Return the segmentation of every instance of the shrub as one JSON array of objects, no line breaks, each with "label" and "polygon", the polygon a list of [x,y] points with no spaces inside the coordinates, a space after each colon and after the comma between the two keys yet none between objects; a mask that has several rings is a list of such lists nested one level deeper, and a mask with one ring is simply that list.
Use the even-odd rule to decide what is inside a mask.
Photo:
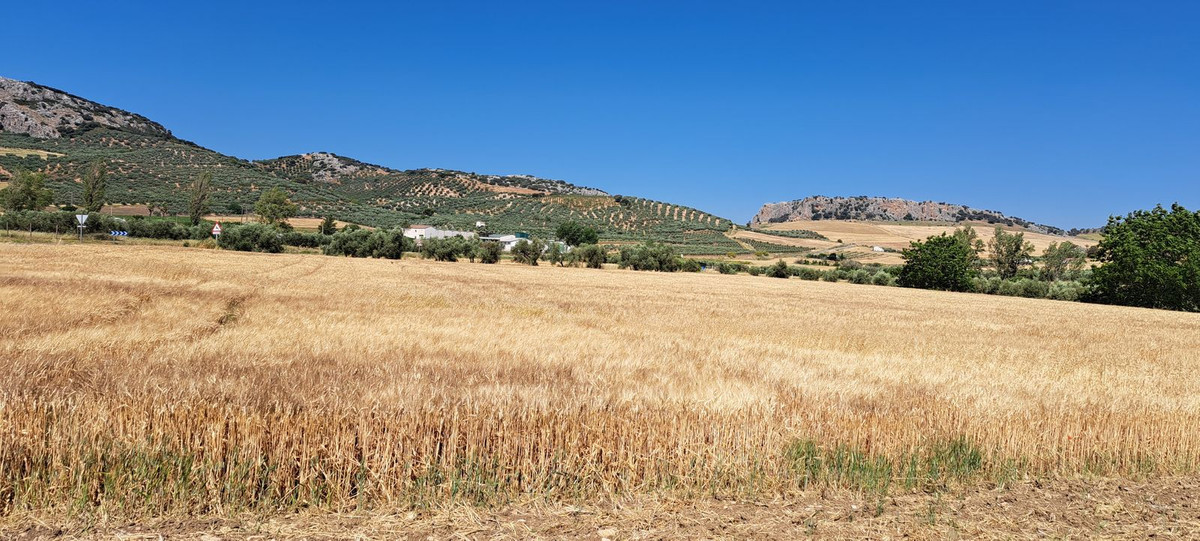
[{"label": "shrub", "polygon": [[283,233],[282,239],[283,245],[310,248],[318,248],[329,242],[329,237],[318,233],[305,233],[294,231],[287,231]]},{"label": "shrub", "polygon": [[679,270],[683,272],[699,272],[702,270],[702,266],[700,262],[694,259],[685,258],[681,258],[679,265]]},{"label": "shrub", "polygon": [[819,270],[806,267],[794,267],[798,270],[796,274],[800,279],[809,281],[818,280],[822,277],[822,272]]},{"label": "shrub", "polygon": [[764,271],[764,267],[758,266],[750,266],[746,269],[748,273],[753,276],[758,276],[762,275]]},{"label": "shrub", "polygon": [[779,260],[767,269],[767,275],[776,278],[789,278],[791,274],[790,274],[787,263],[783,260]]},{"label": "shrub", "polygon": [[722,262],[717,265],[717,271],[722,274],[735,274],[739,272],[737,264]]},{"label": "shrub", "polygon": [[872,274],[864,269],[858,269],[849,273],[848,280],[853,283],[858,284],[867,284],[871,283]]},{"label": "shrub", "polygon": [[620,268],[630,268],[634,270],[642,270],[668,272],[674,272],[679,270],[680,260],[679,254],[671,246],[650,242],[633,247],[625,246],[620,249],[620,258],[618,264]]},{"label": "shrub", "polygon": [[871,281],[874,285],[885,286],[893,286],[896,282],[896,277],[885,271],[879,271],[873,276]]},{"label": "shrub", "polygon": [[839,279],[839,275],[838,271],[834,270],[829,270],[821,273],[821,280],[829,282],[837,282]]},{"label": "shrub", "polygon": [[277,228],[264,224],[246,224],[227,227],[218,238],[218,244],[220,248],[241,251],[276,253],[281,252],[283,246],[280,232]]}]

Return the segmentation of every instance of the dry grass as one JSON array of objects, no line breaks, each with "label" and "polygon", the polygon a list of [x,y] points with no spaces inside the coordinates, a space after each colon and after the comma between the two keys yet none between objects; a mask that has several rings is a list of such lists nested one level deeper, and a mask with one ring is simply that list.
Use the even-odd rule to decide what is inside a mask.
[{"label": "dry grass", "polygon": [[766,498],[824,486],[891,494],[1021,480],[1043,475],[1195,476],[1200,462],[1200,315],[1048,301],[742,276],[350,259],[310,255],[264,255],[142,246],[0,244],[0,441],[0,508],[2,512],[147,516],[422,506],[447,502],[578,501],[632,494],[659,494],[686,501],[720,497]]},{"label": "dry grass", "polygon": [[[844,242],[870,247],[875,246],[898,249],[908,248],[911,241],[920,240],[944,233],[951,233],[961,224],[910,224],[889,222],[850,221],[834,220],[812,220],[787,222],[767,225],[765,229],[792,230],[799,229],[817,232],[832,240],[840,239]],[[1074,237],[1065,237],[1033,232],[1017,227],[1002,226],[1006,230],[1012,232],[1024,232],[1025,239],[1034,245],[1036,254],[1041,254],[1050,243],[1068,241],[1084,247],[1098,243],[1094,238]],[[988,242],[994,235],[995,225],[984,223],[970,223],[984,242]]]},{"label": "dry grass", "polygon": [[7,147],[0,147],[0,154],[5,155],[11,155],[21,157],[35,156],[43,159],[47,159],[50,157],[60,157],[64,154],[54,152],[34,149],[13,148]]}]

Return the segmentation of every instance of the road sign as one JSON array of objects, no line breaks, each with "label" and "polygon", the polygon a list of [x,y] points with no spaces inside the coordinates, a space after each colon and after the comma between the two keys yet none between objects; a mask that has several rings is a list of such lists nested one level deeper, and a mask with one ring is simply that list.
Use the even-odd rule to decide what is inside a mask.
[{"label": "road sign", "polygon": [[90,215],[84,214],[74,215],[79,226],[84,226],[86,222]]},{"label": "road sign", "polygon": [[221,226],[220,226],[219,222],[215,223],[212,229],[212,235],[214,236],[218,236],[221,234],[222,230]]},{"label": "road sign", "polygon": [[110,231],[110,236],[127,236],[129,232],[125,231]]}]

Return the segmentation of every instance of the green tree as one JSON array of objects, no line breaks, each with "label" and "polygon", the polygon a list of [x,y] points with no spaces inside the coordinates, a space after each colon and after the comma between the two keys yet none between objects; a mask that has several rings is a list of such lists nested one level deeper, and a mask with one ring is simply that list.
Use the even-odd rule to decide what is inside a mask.
[{"label": "green tree", "polygon": [[601,269],[606,261],[607,255],[604,250],[600,246],[593,244],[587,244],[578,247],[573,250],[575,260],[583,263],[588,268]]},{"label": "green tree", "polygon": [[7,211],[21,211],[25,210],[40,211],[50,204],[53,200],[54,195],[52,191],[45,187],[45,173],[20,170],[13,177],[9,185],[0,190],[0,206]]},{"label": "green tree", "polygon": [[334,235],[337,231],[337,227],[335,219],[331,216],[326,216],[318,227],[318,233],[325,235]]},{"label": "green tree", "polygon": [[598,241],[598,233],[594,228],[588,227],[574,221],[567,221],[558,225],[555,233],[558,239],[571,246],[579,246],[585,244],[596,244]]},{"label": "green tree", "polygon": [[198,225],[204,213],[208,212],[208,200],[211,194],[212,188],[212,174],[206,171],[200,174],[198,178],[189,186],[189,200],[188,209],[190,221],[193,226]]},{"label": "green tree", "polygon": [[1138,210],[1123,217],[1110,217],[1097,251],[1097,258],[1102,264],[1093,270],[1089,284],[1092,290],[1083,298],[1095,302],[1187,311],[1200,311],[1200,212],[1192,212],[1175,203],[1169,211],[1158,205],[1151,211]]},{"label": "green tree", "polygon": [[483,248],[482,243],[478,237],[465,238],[463,252],[464,256],[468,258],[470,262],[474,263],[476,258],[481,257],[481,251]]},{"label": "green tree", "polygon": [[481,243],[478,256],[481,263],[492,264],[499,262],[502,252],[502,247],[498,242],[490,241]]},{"label": "green tree", "polygon": [[106,203],[106,179],[107,175],[106,164],[102,161],[96,160],[90,166],[82,179],[83,188],[82,201],[82,208],[89,213],[99,212]]},{"label": "green tree", "polygon": [[982,254],[985,248],[984,242],[980,240],[977,233],[970,224],[966,224],[954,230],[953,237],[963,243],[974,251],[976,255]]},{"label": "green tree", "polygon": [[424,239],[421,244],[420,251],[423,257],[440,261],[453,262],[457,261],[458,257],[464,254],[465,245],[461,237],[450,237],[452,238],[432,239]]},{"label": "green tree", "polygon": [[297,211],[297,206],[289,200],[286,192],[278,186],[265,191],[255,204],[255,212],[265,224],[285,224],[288,218],[295,216]]},{"label": "green tree", "polygon": [[566,257],[561,244],[558,242],[550,242],[546,254],[546,260],[550,262],[553,265],[565,266],[564,265]]},{"label": "green tree", "polygon": [[897,279],[898,284],[905,287],[957,291],[969,291],[972,286],[972,279],[978,274],[977,263],[977,256],[973,248],[959,238],[942,234],[923,241],[914,241],[902,254],[905,261]]},{"label": "green tree", "polygon": [[543,252],[544,245],[540,240],[534,239],[520,239],[514,246],[511,251],[514,261],[534,266],[537,266],[539,260]]},{"label": "green tree", "polygon": [[1086,253],[1084,249],[1068,241],[1050,244],[1043,253],[1042,260],[1042,277],[1048,281],[1060,280],[1070,273],[1076,273],[1082,269],[1086,258]]},{"label": "green tree", "polygon": [[1016,276],[1021,267],[1028,264],[1031,260],[1034,245],[1024,240],[1024,232],[1008,233],[997,225],[993,237],[988,243],[992,263],[1002,279],[1008,279]]}]

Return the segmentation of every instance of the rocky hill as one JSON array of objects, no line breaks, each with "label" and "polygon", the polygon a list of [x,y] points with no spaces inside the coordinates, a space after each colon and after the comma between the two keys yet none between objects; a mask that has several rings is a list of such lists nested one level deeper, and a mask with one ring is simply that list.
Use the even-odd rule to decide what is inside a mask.
[{"label": "rocky hill", "polygon": [[527,175],[487,175],[440,169],[398,170],[324,152],[309,153],[253,162],[222,154],[174,137],[169,130],[145,117],[32,83],[0,79],[0,182],[19,169],[44,171],[60,205],[79,204],[81,189],[79,181],[86,167],[97,160],[105,163],[109,172],[108,195],[112,204],[151,205],[171,213],[186,213],[187,197],[185,187],[203,172],[212,173],[215,188],[209,207],[217,214],[252,207],[263,189],[283,187],[299,205],[302,215],[326,216],[371,226],[390,227],[418,222],[459,229],[471,229],[482,220],[494,232],[523,231],[547,237],[562,221],[573,220],[598,228],[603,240],[630,241],[655,240],[674,245],[686,253],[724,254],[740,247],[723,234],[733,226],[728,220],[687,207],[633,197],[610,195],[601,190]]},{"label": "rocky hill", "polygon": [[57,138],[99,127],[113,128],[135,133],[165,137],[171,137],[171,133],[161,125],[142,116],[93,102],[47,86],[0,77],[0,129],[7,133],[24,134],[40,138]]},{"label": "rocky hill", "polygon": [[949,222],[978,221],[1024,227],[1041,233],[1064,234],[1062,229],[1008,216],[996,211],[976,209],[962,205],[929,201],[916,201],[894,198],[860,196],[856,197],[836,197],[814,196],[798,200],[764,204],[751,221],[752,225],[803,220],[821,220],[825,219],[854,220]]}]

